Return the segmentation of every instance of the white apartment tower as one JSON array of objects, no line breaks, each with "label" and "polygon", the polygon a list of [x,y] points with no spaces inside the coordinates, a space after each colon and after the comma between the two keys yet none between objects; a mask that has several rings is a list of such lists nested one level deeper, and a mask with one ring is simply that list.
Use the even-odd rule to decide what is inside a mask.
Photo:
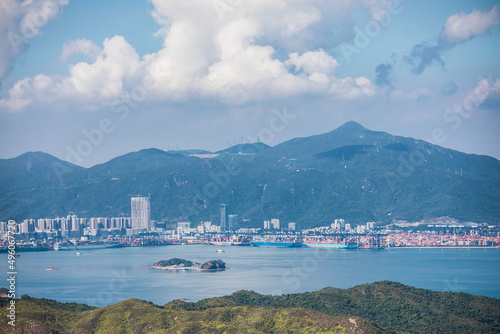
[{"label": "white apartment tower", "polygon": [[152,229],[151,223],[150,216],[150,197],[131,197],[131,214],[132,228],[137,229]]}]

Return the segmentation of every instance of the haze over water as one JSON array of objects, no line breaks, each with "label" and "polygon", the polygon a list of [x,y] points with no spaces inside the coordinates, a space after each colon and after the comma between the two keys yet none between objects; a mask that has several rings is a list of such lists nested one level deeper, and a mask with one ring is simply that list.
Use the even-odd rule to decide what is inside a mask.
[{"label": "haze over water", "polygon": [[[455,291],[500,298],[500,249],[447,249],[325,250],[294,248],[225,247],[223,253],[216,253],[217,247],[201,245],[139,248],[107,249],[82,251],[82,256],[76,256],[74,251],[22,253],[16,260],[18,276],[18,298],[24,293],[34,297],[52,299],[63,302],[75,302],[98,306],[108,305],[130,298],[144,299],[161,305],[180,297],[195,301],[206,298],[227,295],[242,289],[268,294],[294,293],[319,290],[325,287],[349,288],[361,284],[384,280],[390,280],[417,287],[440,291]],[[155,269],[148,266],[158,261],[176,257],[201,262],[221,258],[229,270],[216,272],[177,272]],[[52,272],[44,270],[48,266],[56,267]],[[6,280],[4,271],[1,280]]]}]

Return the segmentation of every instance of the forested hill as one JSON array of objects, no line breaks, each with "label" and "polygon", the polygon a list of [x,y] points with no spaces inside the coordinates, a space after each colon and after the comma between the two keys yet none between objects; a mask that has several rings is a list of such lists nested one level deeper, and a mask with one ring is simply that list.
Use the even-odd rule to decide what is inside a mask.
[{"label": "forested hill", "polygon": [[350,122],[329,133],[303,138],[296,138],[272,147],[260,143],[240,145],[213,153],[199,150],[165,152],[158,149],[148,149],[127,154],[90,168],[83,168],[41,152],[28,152],[16,158],[0,160],[0,220],[35,218],[55,218],[72,212],[81,217],[130,216],[130,196],[134,194],[151,195],[151,217],[156,220],[177,221],[219,221],[219,204],[224,203],[230,204],[232,213],[238,214],[246,226],[261,226],[263,220],[278,218],[285,222],[294,221],[302,227],[320,226],[331,223],[332,219],[343,218],[353,224],[371,221],[389,222],[393,219],[415,221],[446,216],[465,221],[496,223],[500,220],[500,163],[496,158],[463,153],[431,144],[425,141],[391,135],[384,132],[371,131],[354,122]]},{"label": "forested hill", "polygon": [[[98,308],[72,303],[63,303],[24,296],[16,302],[16,329],[1,324],[0,333],[184,333],[378,333],[500,333],[500,299],[453,292],[438,292],[416,288],[393,282],[384,281],[370,284],[361,285],[348,289],[327,288],[314,292],[274,296],[262,295],[248,291],[239,291],[229,296],[207,299],[194,303],[176,300],[162,306],[135,299],[131,299],[109,306]],[[8,298],[0,298],[0,317],[6,322]]]}]

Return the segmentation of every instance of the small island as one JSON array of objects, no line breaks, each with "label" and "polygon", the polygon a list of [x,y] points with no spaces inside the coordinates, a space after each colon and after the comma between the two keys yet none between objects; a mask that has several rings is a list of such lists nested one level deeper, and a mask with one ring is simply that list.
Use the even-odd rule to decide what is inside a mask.
[{"label": "small island", "polygon": [[177,258],[171,258],[173,259],[158,261],[152,266],[157,269],[168,270],[187,270],[210,271],[217,271],[226,269],[225,263],[221,259],[213,260],[206,262],[202,264],[195,262],[183,259]]}]

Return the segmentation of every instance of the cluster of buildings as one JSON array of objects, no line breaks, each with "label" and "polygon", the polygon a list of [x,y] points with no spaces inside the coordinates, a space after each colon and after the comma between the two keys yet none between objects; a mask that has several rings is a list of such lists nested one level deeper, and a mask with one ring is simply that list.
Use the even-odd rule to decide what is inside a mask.
[{"label": "cluster of buildings", "polygon": [[350,223],[345,223],[345,219],[335,219],[333,223],[329,226],[322,226],[304,230],[304,233],[308,233],[333,234],[337,233],[356,234],[362,234],[370,232],[374,230],[376,223],[374,222],[369,222],[365,224],[360,224],[353,227]]},{"label": "cluster of buildings", "polygon": [[239,226],[239,219],[238,215],[230,213],[230,205],[228,204],[220,204],[220,231],[222,232],[237,231]]},{"label": "cluster of buildings", "polygon": [[[460,224],[456,221],[448,218],[412,223],[397,221],[385,226],[377,226],[375,222],[370,222],[353,226],[342,219],[335,219],[331,225],[297,231],[297,225],[294,221],[284,224],[276,218],[264,221],[263,228],[240,228],[239,216],[231,212],[231,206],[227,204],[220,204],[220,225],[215,225],[210,221],[201,222],[198,226],[192,227],[190,222],[179,222],[168,230],[159,228],[151,218],[150,197],[135,196],[131,198],[131,212],[130,217],[102,217],[80,218],[73,214],[63,217],[54,218],[26,219],[16,226],[16,233],[28,236],[32,233],[39,232],[44,232],[49,236],[76,238],[87,236],[100,237],[106,237],[114,235],[131,236],[151,232],[163,232],[171,238],[198,237],[208,234],[238,234],[242,235],[261,234],[294,234],[299,233],[305,235],[356,235],[359,244],[373,244],[373,238],[369,235],[384,235],[384,241],[376,239],[378,244],[382,243],[388,246],[434,246],[438,245],[477,246],[500,243],[497,227],[484,224],[468,223]],[[497,237],[491,240],[482,238],[477,232],[481,227],[484,235],[492,235]],[[7,222],[0,222],[0,231],[7,232]],[[420,230],[425,234],[412,233],[411,229],[424,228],[429,230]],[[471,232],[456,238],[449,235],[464,234],[464,229]]]},{"label": "cluster of buildings", "polygon": [[[150,197],[131,197],[131,217],[102,217],[80,218],[72,213],[65,217],[51,218],[29,219],[24,220],[16,226],[16,233],[21,234],[27,234],[37,232],[51,232],[58,231],[62,237],[79,237],[85,235],[97,235],[97,231],[106,230],[125,230],[127,234],[136,234],[154,229],[154,222],[150,217]],[[7,231],[7,222],[0,222],[0,231]]]},{"label": "cluster of buildings", "polygon": [[[272,219],[269,221],[264,221],[264,230],[278,230],[281,228],[279,219]],[[288,231],[296,231],[296,223],[294,222],[289,222],[287,227]]]},{"label": "cluster of buildings", "polygon": [[491,246],[500,245],[500,237],[498,234],[495,236],[483,236],[476,233],[478,231],[471,231],[468,233],[458,234],[444,234],[436,235],[425,233],[404,233],[390,234],[385,237],[385,242],[388,247],[434,247],[438,246],[447,247],[461,247],[468,246],[472,247],[483,246]]}]

